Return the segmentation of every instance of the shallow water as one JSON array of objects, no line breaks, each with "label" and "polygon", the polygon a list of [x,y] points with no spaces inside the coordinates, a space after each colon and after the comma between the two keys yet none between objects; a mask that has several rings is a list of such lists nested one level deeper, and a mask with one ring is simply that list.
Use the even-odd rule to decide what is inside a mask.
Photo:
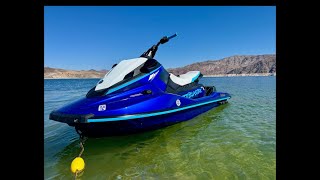
[{"label": "shallow water", "polygon": [[[200,82],[205,85],[216,85],[217,91],[228,92],[232,96],[228,104],[222,105],[190,120],[161,129],[144,133],[124,136],[89,139],[85,142],[85,150],[82,156],[86,164],[86,168],[80,179],[275,179],[276,169],[276,77],[219,77],[217,78],[202,78]],[[98,79],[63,79],[61,80],[44,80],[44,109],[44,169],[45,179],[69,179],[73,178],[70,168],[70,163],[80,152],[78,141],[78,136],[74,129],[65,124],[49,120],[49,113],[54,109],[85,95],[87,91],[97,83]]]}]

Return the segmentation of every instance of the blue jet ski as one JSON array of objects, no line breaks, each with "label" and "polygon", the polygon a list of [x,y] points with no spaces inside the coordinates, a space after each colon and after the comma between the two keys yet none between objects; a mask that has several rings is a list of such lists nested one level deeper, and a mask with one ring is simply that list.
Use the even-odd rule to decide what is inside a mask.
[{"label": "blue jet ski", "polygon": [[199,79],[203,76],[199,71],[191,71],[177,76],[167,71],[154,57],[160,44],[164,44],[177,35],[176,34],[169,37],[165,36],[155,45],[142,54],[139,58],[124,60],[114,65],[110,71],[87,93],[85,97],[64,106],[51,112],[49,119],[64,123],[75,127],[76,131],[81,135],[89,137],[96,137],[127,134],[157,129],[188,120],[196,116],[222,104],[226,103],[231,96],[227,93],[217,92],[214,86],[205,86],[199,83]]}]

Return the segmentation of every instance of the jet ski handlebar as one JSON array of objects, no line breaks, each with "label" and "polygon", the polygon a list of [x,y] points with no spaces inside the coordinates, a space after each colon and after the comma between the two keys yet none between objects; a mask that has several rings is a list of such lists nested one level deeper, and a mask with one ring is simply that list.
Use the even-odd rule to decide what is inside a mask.
[{"label": "jet ski handlebar", "polygon": [[175,34],[169,37],[166,36],[161,39],[160,40],[158,43],[157,45],[160,46],[158,44],[161,43],[159,44],[163,44],[167,42],[171,39],[177,36],[177,33],[175,33]]},{"label": "jet ski handlebar", "polygon": [[140,57],[153,58],[154,58],[155,55],[157,51],[159,45],[162,44],[166,43],[167,42],[171,39],[177,36],[177,33],[173,34],[175,35],[169,36],[170,37],[165,36],[162,38],[160,40],[156,45],[154,45],[141,55]]},{"label": "jet ski handlebar", "polygon": [[177,36],[177,33],[175,33],[175,34],[167,38],[170,39],[171,39]]}]

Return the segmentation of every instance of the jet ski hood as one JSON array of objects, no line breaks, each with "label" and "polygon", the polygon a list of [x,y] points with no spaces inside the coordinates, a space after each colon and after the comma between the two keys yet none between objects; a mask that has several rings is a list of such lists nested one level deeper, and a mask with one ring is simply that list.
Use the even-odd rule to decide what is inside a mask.
[{"label": "jet ski hood", "polygon": [[116,84],[125,79],[127,78],[125,77],[131,77],[136,75],[140,73],[139,71],[134,71],[139,67],[141,66],[149,59],[142,57],[138,58],[137,58],[125,60],[122,61],[118,64],[113,67],[97,84],[95,88],[95,91],[97,91],[105,89],[110,87]]}]

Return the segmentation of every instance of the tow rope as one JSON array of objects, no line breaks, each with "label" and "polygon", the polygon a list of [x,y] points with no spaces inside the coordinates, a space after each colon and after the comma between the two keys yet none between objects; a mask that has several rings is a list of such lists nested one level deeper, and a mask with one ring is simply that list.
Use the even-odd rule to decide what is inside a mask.
[{"label": "tow rope", "polygon": [[83,146],[85,141],[86,141],[87,138],[83,136],[80,134],[79,142],[81,150],[78,156],[79,157],[77,157],[72,161],[70,169],[71,169],[72,173],[74,173],[75,177],[76,180],[77,178],[77,177],[81,175],[84,170],[85,166],[85,162],[84,161],[82,157],[81,159],[81,156],[84,151],[84,146]]}]

